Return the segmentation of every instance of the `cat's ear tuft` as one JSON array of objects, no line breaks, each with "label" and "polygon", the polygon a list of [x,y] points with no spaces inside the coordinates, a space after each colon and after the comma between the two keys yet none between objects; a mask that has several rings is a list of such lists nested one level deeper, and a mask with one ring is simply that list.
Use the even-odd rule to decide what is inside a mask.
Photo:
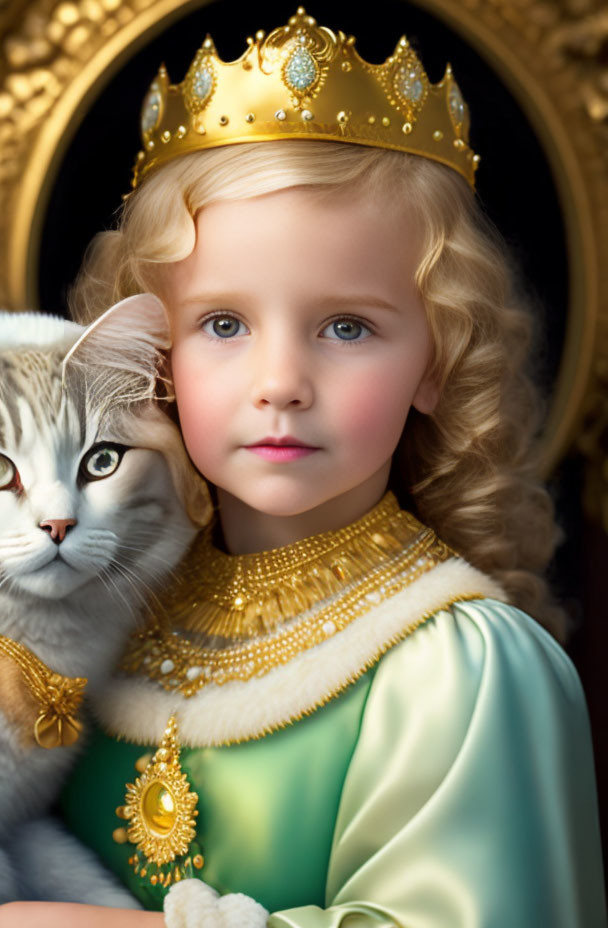
[{"label": "cat's ear tuft", "polygon": [[89,326],[63,359],[64,378],[68,365],[74,364],[96,369],[102,368],[111,369],[114,373],[122,372],[129,378],[142,378],[147,387],[141,391],[141,395],[153,395],[161,357],[160,352],[169,348],[171,343],[168,317],[163,303],[153,294],[146,293],[128,297],[111,307]]}]

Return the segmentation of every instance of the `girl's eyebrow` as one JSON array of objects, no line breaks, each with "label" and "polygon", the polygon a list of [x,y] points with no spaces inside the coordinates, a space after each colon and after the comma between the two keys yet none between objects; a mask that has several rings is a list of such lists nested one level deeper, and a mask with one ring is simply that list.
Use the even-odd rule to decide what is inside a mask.
[{"label": "girl's eyebrow", "polygon": [[350,306],[373,307],[394,311],[399,311],[399,308],[394,304],[387,301],[376,295],[369,295],[359,293],[351,295],[340,295],[330,296],[323,298],[319,301],[323,306],[334,306],[338,308],[344,306]]},{"label": "girl's eyebrow", "polygon": [[[399,312],[399,307],[383,299],[377,295],[356,293],[351,295],[335,295],[321,296],[310,301],[327,308],[337,308],[358,306],[363,307],[374,307],[395,312]],[[239,294],[221,293],[214,293],[208,292],[194,295],[183,300],[176,304],[178,308],[202,304],[214,304],[231,303],[239,300]]]},{"label": "girl's eyebrow", "polygon": [[200,293],[186,298],[180,301],[176,304],[177,308],[181,308],[203,303],[211,303],[220,304],[224,302],[230,302],[237,298],[237,294],[223,293]]}]

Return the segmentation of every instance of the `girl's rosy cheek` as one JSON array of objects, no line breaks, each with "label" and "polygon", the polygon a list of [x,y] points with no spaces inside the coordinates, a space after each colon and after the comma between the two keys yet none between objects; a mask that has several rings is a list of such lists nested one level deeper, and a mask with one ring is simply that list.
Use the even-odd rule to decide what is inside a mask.
[{"label": "girl's rosy cheek", "polygon": [[338,417],[337,426],[345,430],[353,443],[359,444],[364,451],[368,447],[371,452],[370,442],[375,444],[376,450],[380,450],[379,445],[391,447],[389,454],[399,439],[404,426],[409,405],[401,378],[380,379],[376,376],[368,378],[356,378],[347,390],[341,391],[342,398],[337,411]]},{"label": "girl's rosy cheek", "polygon": [[180,411],[180,424],[185,445],[194,464],[201,474],[213,480],[217,469],[221,467],[222,460],[221,453],[221,444],[218,433],[221,423],[217,414],[193,405],[188,405]]},{"label": "girl's rosy cheek", "polygon": [[225,404],[225,396],[218,388],[217,381],[213,381],[182,368],[174,371],[174,383],[182,435],[189,453],[198,469],[202,471],[213,464],[218,450],[221,446],[223,437],[227,434],[230,417]]}]

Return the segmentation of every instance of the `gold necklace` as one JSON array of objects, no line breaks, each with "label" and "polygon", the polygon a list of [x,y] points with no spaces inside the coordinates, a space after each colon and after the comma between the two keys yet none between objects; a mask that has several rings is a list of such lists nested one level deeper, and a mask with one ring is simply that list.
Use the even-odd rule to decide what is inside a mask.
[{"label": "gold necklace", "polygon": [[[178,580],[148,609],[148,627],[134,636],[121,669],[130,674],[142,674],[187,697],[208,683],[222,684],[232,680],[246,680],[266,672],[335,635],[369,609],[387,599],[452,555],[450,549],[411,515],[400,510],[395,497],[389,492],[377,506],[354,524],[271,551],[241,556],[226,555],[212,546],[210,530],[200,536],[180,568]],[[176,716],[172,715],[156,754],[143,756],[135,766],[141,775],[128,785],[124,804],[115,811],[126,824],[113,830],[114,841],[136,845],[128,861],[138,878],[166,887],[192,875],[205,864],[202,849],[196,840],[196,796],[180,766]]]},{"label": "gold necklace", "polygon": [[86,678],[70,678],[54,672],[26,647],[6,636],[0,635],[0,651],[19,666],[24,681],[30,691],[40,705],[40,712],[34,726],[34,737],[39,746],[46,748],[71,745],[77,740],[82,729],[82,724],[76,717],[87,681]]},{"label": "gold necklace", "polygon": [[147,627],[133,636],[121,669],[128,674],[142,674],[161,683],[164,688],[190,696],[209,683],[219,684],[259,676],[340,632],[357,617],[396,593],[447,558],[453,553],[413,516],[401,510],[394,495],[388,492],[376,507],[351,525],[263,553],[233,556],[212,547],[210,529],[198,538],[180,569],[178,580],[148,610]]}]

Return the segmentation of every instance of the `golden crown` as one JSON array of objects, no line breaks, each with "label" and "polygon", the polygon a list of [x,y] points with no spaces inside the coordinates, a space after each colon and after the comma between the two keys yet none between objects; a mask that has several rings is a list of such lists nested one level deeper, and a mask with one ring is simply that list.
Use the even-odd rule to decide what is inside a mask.
[{"label": "golden crown", "polygon": [[136,187],[151,170],[182,154],[230,144],[286,139],[308,139],[338,141],[408,152],[438,161],[458,171],[472,187],[479,158],[468,146],[469,113],[449,64],[440,83],[432,85],[421,63],[405,36],[400,39],[393,54],[380,66],[363,61],[354,48],[355,38],[317,25],[301,6],[285,26],[276,28],[267,36],[261,31],[247,40],[248,48],[238,60],[224,63],[218,56],[212,39],[208,36],[194,58],[182,83],[172,86],[163,64],[144,99],[141,117],[143,147],[136,159],[131,186]]}]

